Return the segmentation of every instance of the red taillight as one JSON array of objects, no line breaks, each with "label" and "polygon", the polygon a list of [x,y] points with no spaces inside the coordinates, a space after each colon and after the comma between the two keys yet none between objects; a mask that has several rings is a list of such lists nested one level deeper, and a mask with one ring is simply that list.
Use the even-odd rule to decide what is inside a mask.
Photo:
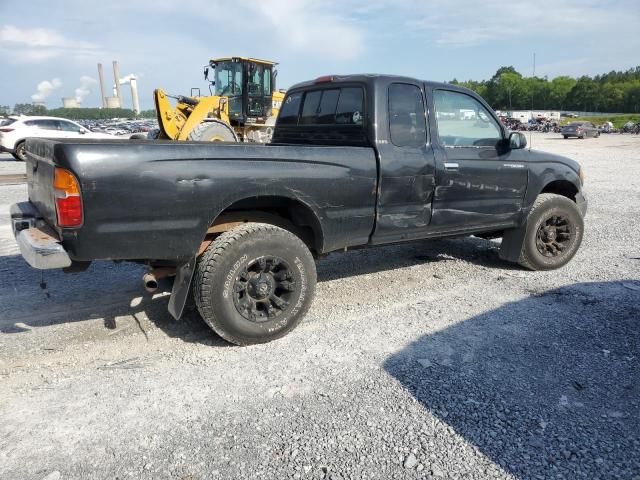
[{"label": "red taillight", "polygon": [[6,133],[10,132],[14,130],[13,128],[0,128],[0,132],[4,132]]},{"label": "red taillight", "polygon": [[78,227],[82,225],[83,221],[82,202],[80,188],[77,180],[71,172],[61,168],[55,168],[54,181],[54,189],[58,226],[67,228],[72,227]]},{"label": "red taillight", "polygon": [[334,78],[333,76],[322,76],[315,79],[314,83],[324,83],[331,82],[335,79]]}]

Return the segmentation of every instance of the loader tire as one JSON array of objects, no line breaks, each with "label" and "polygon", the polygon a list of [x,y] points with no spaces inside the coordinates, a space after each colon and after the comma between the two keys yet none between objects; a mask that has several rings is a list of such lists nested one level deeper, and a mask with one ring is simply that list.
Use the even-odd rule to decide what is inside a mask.
[{"label": "loader tire", "polygon": [[201,123],[191,131],[187,138],[190,141],[217,142],[237,142],[238,140],[232,129],[223,122],[213,121],[209,121]]},{"label": "loader tire", "polygon": [[216,333],[229,342],[238,345],[247,345],[267,342],[283,337],[298,325],[310,307],[314,296],[316,280],[316,268],[311,252],[300,238],[287,230],[273,225],[261,223],[245,223],[230,230],[217,237],[198,260],[193,283],[193,294],[199,312],[204,320]]}]

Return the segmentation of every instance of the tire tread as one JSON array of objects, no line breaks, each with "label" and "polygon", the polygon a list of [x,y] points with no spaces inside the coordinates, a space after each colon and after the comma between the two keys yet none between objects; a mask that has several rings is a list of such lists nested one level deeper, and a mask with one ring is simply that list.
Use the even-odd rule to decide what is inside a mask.
[{"label": "tire tread", "polygon": [[[297,243],[308,252],[308,248],[300,238],[287,230],[270,224],[249,222],[238,226],[221,234],[209,246],[197,262],[193,285],[193,295],[197,308],[207,325],[226,340],[237,345],[247,345],[247,342],[229,333],[215,316],[212,306],[212,300],[208,294],[207,289],[218,266],[227,249],[245,237],[253,235],[257,233],[283,235],[293,242]],[[273,340],[285,335],[290,330],[284,329],[281,334],[271,337],[268,341]],[[308,309],[308,307],[299,312],[299,318],[302,318]]]},{"label": "tire tread", "polygon": [[[527,218],[533,217],[536,212],[541,209],[544,209],[549,202],[559,198],[567,200],[567,198],[561,195],[550,193],[543,193],[538,195]],[[532,261],[528,256],[526,250],[526,240],[522,246],[518,263],[525,268],[532,270],[538,270]],[[527,223],[527,229],[530,227]]]}]

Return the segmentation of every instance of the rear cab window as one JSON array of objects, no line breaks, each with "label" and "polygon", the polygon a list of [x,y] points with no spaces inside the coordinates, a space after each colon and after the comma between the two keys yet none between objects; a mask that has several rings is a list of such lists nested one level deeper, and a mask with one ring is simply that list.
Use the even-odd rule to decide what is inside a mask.
[{"label": "rear cab window", "polygon": [[274,134],[274,142],[291,143],[356,145],[366,144],[367,140],[365,130],[365,101],[364,86],[348,84],[342,85],[313,86],[301,91],[288,94],[282,105]]},{"label": "rear cab window", "polygon": [[294,93],[287,97],[281,110],[278,122],[282,124],[293,125],[363,125],[364,97],[363,87],[344,87],[342,88],[335,88],[312,90],[299,93]]}]

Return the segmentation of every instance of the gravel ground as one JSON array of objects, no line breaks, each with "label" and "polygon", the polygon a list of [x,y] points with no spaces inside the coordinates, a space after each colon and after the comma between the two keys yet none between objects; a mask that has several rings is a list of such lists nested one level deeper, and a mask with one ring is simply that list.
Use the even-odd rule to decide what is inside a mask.
[{"label": "gravel ground", "polygon": [[[174,478],[179,479],[302,478],[327,479],[394,478],[640,478],[640,136],[603,136],[598,139],[564,141],[548,134],[534,134],[533,147],[573,157],[585,166],[589,205],[584,244],[575,259],[560,271],[533,273],[499,261],[498,242],[475,239],[426,241],[332,255],[318,263],[319,285],[312,311],[294,333],[274,343],[242,348],[230,346],[213,334],[193,312],[177,323],[166,312],[167,294],[143,295],[139,266],[99,263],[83,274],[40,273],[30,269],[16,253],[5,214],[10,203],[25,198],[25,186],[0,186],[0,371],[0,479]],[[0,174],[13,167],[20,164],[0,161]]]}]

